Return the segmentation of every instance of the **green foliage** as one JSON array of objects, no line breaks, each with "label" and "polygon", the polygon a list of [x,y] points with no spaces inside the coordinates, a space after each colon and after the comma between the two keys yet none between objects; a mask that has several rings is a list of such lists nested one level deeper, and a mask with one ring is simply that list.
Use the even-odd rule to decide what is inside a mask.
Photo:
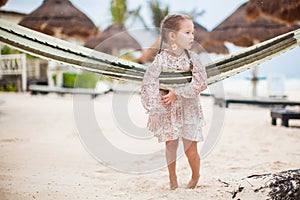
[{"label": "green foliage", "polygon": [[153,25],[154,23],[155,27],[160,27],[161,22],[165,17],[166,16],[169,14],[169,6],[167,6],[164,8],[162,8],[159,1],[157,0],[153,0],[151,1],[150,2],[150,6],[152,13],[153,21]]},{"label": "green foliage", "polygon": [[52,77],[53,81],[56,86],[57,83],[57,75],[55,73]]},{"label": "green foliage", "polygon": [[18,90],[18,85],[15,83],[6,83],[8,84],[1,85],[0,88],[0,92],[17,92]]},{"label": "green foliage", "polygon": [[[142,6],[140,5],[134,10],[130,11],[129,10],[127,15],[128,17],[132,16],[133,17],[133,21],[131,23],[133,24],[129,25],[129,26],[133,25],[137,19],[139,19],[141,23],[142,23],[146,30],[150,30],[149,29],[144,19],[141,15],[140,13],[141,13]],[[126,18],[125,20],[127,20]]]},{"label": "green foliage", "polygon": [[95,88],[98,78],[95,74],[88,72],[83,72],[82,74],[64,73],[63,76],[63,87],[72,88]]},{"label": "green foliage", "polygon": [[126,0],[112,0],[111,3],[111,9],[112,19],[114,23],[124,24],[125,20],[126,20],[127,10],[127,4]]},{"label": "green foliage", "polygon": [[63,73],[63,87],[69,88],[73,88],[75,84],[76,77],[80,75],[69,73]]},{"label": "green foliage", "polygon": [[127,10],[127,1],[125,0],[111,0],[111,5],[110,10],[112,15],[112,19],[113,23],[125,24],[125,22],[129,17],[133,17],[132,25],[134,23],[136,19],[139,19],[146,29],[148,29],[147,25],[144,20],[140,13],[142,6],[138,6],[136,9],[132,10]]},{"label": "green foliage", "polygon": [[76,85],[74,86],[78,87],[85,88],[95,88],[97,81],[98,77],[94,74],[89,72],[85,72],[81,74],[80,74],[78,78],[77,76]]},{"label": "green foliage", "polygon": [[[1,55],[16,54],[18,54],[23,53],[18,50],[10,47],[6,45],[2,47],[1,51]],[[26,54],[26,58],[28,59],[32,59],[36,58],[35,56],[28,54]]]},{"label": "green foliage", "polygon": [[13,54],[19,54],[20,52],[18,50],[10,48],[10,47],[6,45],[1,49],[1,53],[2,55]]}]

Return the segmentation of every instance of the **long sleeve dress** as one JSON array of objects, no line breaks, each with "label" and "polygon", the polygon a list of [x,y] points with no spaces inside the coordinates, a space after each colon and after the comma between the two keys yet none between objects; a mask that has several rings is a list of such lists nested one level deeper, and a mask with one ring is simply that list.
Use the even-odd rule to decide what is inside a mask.
[{"label": "long sleeve dress", "polygon": [[[202,141],[203,139],[202,131],[203,121],[203,114],[200,101],[200,92],[207,88],[207,77],[205,68],[201,63],[198,55],[193,52],[189,52],[190,57],[184,53],[177,57],[170,54],[166,51],[163,51],[159,54],[157,54],[153,62],[147,69],[142,83],[141,94],[141,101],[149,116],[157,114],[159,115],[159,128],[153,134],[157,137],[159,142],[163,142],[171,140],[175,140],[181,138],[187,139],[193,141]],[[163,105],[161,101],[161,96],[167,93],[159,88],[159,76],[161,72],[165,72],[176,71],[176,70],[185,71],[192,71],[192,82],[179,86],[174,85],[173,89],[177,97],[172,107],[169,105]],[[190,69],[190,58],[193,65],[193,69]]]}]

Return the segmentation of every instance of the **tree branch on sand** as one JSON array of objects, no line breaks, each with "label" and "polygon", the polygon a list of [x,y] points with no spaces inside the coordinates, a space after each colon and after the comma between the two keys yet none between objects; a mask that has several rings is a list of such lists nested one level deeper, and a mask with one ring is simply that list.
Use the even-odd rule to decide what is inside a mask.
[{"label": "tree branch on sand", "polygon": [[246,199],[250,198],[255,199],[265,199],[280,200],[278,199],[293,200],[300,199],[300,169],[294,169],[296,170],[291,170],[279,172],[274,174],[270,173],[257,175],[251,175],[245,178],[244,178],[237,182],[232,184],[226,182],[219,179],[219,180],[223,185],[224,187],[228,187],[234,190],[228,192],[232,194],[232,199]]}]

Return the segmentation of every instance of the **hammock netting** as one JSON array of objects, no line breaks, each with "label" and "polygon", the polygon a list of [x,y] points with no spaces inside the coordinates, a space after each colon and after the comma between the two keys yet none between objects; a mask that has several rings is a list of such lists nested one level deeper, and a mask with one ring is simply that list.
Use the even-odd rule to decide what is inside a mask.
[{"label": "hammock netting", "polygon": [[[22,51],[42,58],[52,60],[84,70],[104,75],[116,79],[133,82],[141,83],[145,72],[146,66],[141,64],[129,61],[103,53],[56,38],[32,30],[0,19],[0,42],[4,43]],[[256,66],[297,46],[300,44],[300,29],[298,29],[250,47],[238,53],[223,57],[224,58],[211,62],[205,66],[208,78],[208,84],[212,84],[230,77]],[[161,86],[170,86],[176,84],[178,85],[185,84],[191,80],[191,72],[162,72],[159,78]]]}]

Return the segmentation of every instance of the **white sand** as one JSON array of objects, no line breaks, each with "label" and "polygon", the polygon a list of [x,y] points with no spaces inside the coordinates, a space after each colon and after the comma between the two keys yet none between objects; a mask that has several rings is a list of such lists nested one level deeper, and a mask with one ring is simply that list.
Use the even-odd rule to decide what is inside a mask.
[{"label": "white sand", "polygon": [[[0,107],[0,199],[99,199],[231,199],[231,190],[218,181],[218,179],[231,183],[253,174],[259,174],[299,168],[300,164],[300,120],[290,120],[290,127],[271,126],[270,108],[241,105],[233,105],[226,109],[225,118],[222,134],[214,149],[202,160],[201,171],[201,180],[197,189],[191,190],[180,188],[174,191],[169,190],[167,172],[165,168],[149,173],[138,175],[114,170],[95,160],[85,149],[81,143],[75,127],[73,109],[73,98],[69,96],[61,97],[53,94],[45,96],[32,96],[28,94],[0,93],[0,99],[5,101]],[[119,133],[111,115],[113,94],[109,94],[95,98],[95,111],[98,122],[108,139],[115,145],[129,152],[149,152],[159,149],[163,149],[163,144],[157,144],[155,139],[137,142]],[[146,118],[140,104],[138,95],[134,95],[130,100],[129,107],[129,114],[134,123],[145,125]],[[186,160],[183,156],[178,162],[178,177],[181,188],[189,181],[190,171]],[[212,112],[212,99],[208,97],[202,97],[207,121],[206,132],[210,127]],[[293,93],[294,97],[300,97],[299,93]]]}]

